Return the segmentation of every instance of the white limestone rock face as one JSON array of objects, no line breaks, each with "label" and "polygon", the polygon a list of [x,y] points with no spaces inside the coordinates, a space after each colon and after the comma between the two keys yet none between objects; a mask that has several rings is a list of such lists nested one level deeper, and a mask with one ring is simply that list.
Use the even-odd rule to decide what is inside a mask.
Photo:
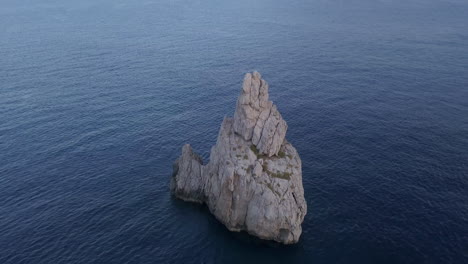
[{"label": "white limestone rock face", "polygon": [[236,110],[234,116],[234,131],[240,135],[246,140],[252,140],[252,142],[258,149],[260,153],[268,155],[270,157],[277,154],[285,137],[287,129],[287,125],[278,111],[275,105],[269,100],[268,91],[269,87],[267,82],[263,80],[258,72],[254,72],[253,74],[247,73],[244,78],[243,87],[237,102]]},{"label": "white limestone rock face", "polygon": [[302,231],[301,224],[307,211],[302,182],[301,160],[296,150],[285,138],[287,126],[276,107],[268,98],[268,84],[261,78],[260,73],[246,74],[241,94],[238,100],[234,118],[225,118],[222,123],[216,144],[211,150],[209,163],[204,166],[200,157],[194,153],[189,145],[185,145],[182,150],[182,155],[175,163],[171,183],[171,190],[176,197],[189,201],[205,203],[213,214],[231,231],[245,231],[260,238],[287,244],[297,243]]}]

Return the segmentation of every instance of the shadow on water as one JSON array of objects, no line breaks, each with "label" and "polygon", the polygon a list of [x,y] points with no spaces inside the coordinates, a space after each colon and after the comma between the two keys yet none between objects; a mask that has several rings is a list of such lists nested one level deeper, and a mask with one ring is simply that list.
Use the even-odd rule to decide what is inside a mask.
[{"label": "shadow on water", "polygon": [[[301,239],[297,244],[289,245],[284,245],[274,241],[263,240],[249,234],[245,231],[237,232],[230,231],[211,213],[206,205],[182,201],[178,199],[174,196],[170,194],[170,206],[172,206],[177,214],[183,215],[190,220],[190,225],[197,224],[199,232],[207,232],[203,235],[211,238],[216,237],[214,244],[223,245],[230,244],[229,249],[223,249],[231,253],[220,256],[217,260],[227,262],[231,261],[235,262],[237,258],[234,253],[238,250],[247,250],[252,256],[259,255],[263,255],[267,253],[270,263],[282,262],[286,259],[290,259],[299,256],[304,255],[304,250]],[[239,256],[239,262],[241,259],[245,260],[245,256]],[[229,259],[225,258],[229,255]],[[201,227],[206,225],[206,228]]]}]

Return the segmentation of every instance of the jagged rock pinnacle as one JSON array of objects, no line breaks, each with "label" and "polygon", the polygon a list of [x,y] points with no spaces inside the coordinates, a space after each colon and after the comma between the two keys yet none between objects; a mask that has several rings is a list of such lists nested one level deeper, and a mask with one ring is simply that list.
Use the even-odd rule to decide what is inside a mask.
[{"label": "jagged rock pinnacle", "polygon": [[257,71],[245,75],[241,94],[238,99],[234,118],[225,118],[222,123],[216,144],[211,150],[209,163],[204,166],[200,156],[194,153],[189,144],[183,147],[181,156],[174,164],[174,169],[171,181],[171,191],[176,197],[188,201],[205,203],[213,214],[231,231],[244,231],[261,238],[288,244],[297,242],[302,232],[301,224],[307,211],[307,207],[303,192],[301,161],[296,150],[285,138],[287,126],[276,107],[269,99],[267,83]]},{"label": "jagged rock pinnacle", "polygon": [[277,155],[286,135],[287,125],[278,111],[276,106],[269,99],[268,91],[269,87],[267,82],[263,80],[258,72],[254,72],[253,74],[247,73],[244,79],[242,91],[238,99],[236,109],[234,116],[234,131],[240,135],[246,140],[252,140],[252,143],[256,146],[260,153],[270,156]]}]

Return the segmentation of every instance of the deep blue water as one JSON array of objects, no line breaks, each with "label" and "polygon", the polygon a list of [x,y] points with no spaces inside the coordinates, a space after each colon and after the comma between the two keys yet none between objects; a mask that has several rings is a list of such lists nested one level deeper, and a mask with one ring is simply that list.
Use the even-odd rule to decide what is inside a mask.
[{"label": "deep blue water", "polygon": [[[468,0],[380,0],[309,0],[206,1],[104,0],[0,0],[0,263],[468,263]],[[305,219],[300,244],[288,246],[262,242],[243,233],[229,233],[204,207],[171,199],[168,187],[172,166],[184,143],[190,142],[206,161],[224,115],[232,115],[244,72],[258,69],[270,84],[270,94],[290,127],[286,138],[299,150],[303,163],[303,181],[309,210]]]}]

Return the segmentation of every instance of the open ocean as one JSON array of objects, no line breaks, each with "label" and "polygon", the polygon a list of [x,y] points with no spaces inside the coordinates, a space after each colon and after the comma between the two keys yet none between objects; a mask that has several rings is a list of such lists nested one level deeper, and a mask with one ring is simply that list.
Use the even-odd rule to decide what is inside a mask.
[{"label": "open ocean", "polygon": [[[468,263],[468,0],[239,0],[235,1],[195,0],[0,0],[0,263],[315,263]],[[287,138],[299,151],[303,164],[303,182],[309,210],[303,224],[303,232],[299,244],[287,246],[261,241],[244,233],[231,233],[210,214],[206,207],[177,200],[171,197],[168,186],[173,162],[180,154],[183,144],[190,143],[206,162],[224,116],[232,116],[244,73],[257,69],[270,84],[270,96],[289,125]]]}]

